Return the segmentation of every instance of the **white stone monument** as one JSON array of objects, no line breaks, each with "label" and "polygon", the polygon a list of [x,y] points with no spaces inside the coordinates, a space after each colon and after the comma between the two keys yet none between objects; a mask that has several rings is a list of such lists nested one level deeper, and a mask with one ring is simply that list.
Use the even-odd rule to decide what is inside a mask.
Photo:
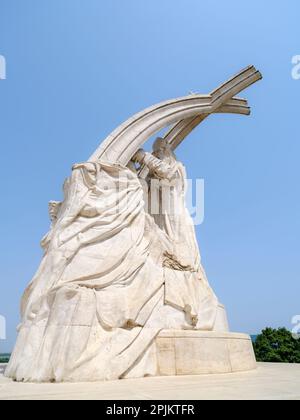
[{"label": "white stone monument", "polygon": [[[207,96],[195,94],[158,104],[132,117],[107,137],[87,162],[74,165],[71,176],[64,183],[64,202],[51,201],[49,207],[52,224],[50,231],[42,240],[44,254],[40,267],[24,294],[21,306],[22,320],[16,345],[5,375],[17,381],[36,382],[97,381],[160,375],[187,375],[207,373],[226,373],[255,369],[256,365],[250,336],[229,332],[225,310],[210,287],[202,266],[193,223],[185,204],[186,177],[185,168],[175,157],[174,150],[194,128],[212,113],[234,113],[246,115],[250,113],[247,101],[234,96],[261,78],[261,74],[251,65]],[[155,141],[152,154],[144,152],[141,148],[146,141],[162,129],[171,126],[166,136]]]}]

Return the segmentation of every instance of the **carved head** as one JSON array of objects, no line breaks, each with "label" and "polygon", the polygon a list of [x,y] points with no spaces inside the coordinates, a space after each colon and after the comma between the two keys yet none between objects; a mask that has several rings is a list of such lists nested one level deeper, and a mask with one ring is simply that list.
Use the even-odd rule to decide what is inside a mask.
[{"label": "carved head", "polygon": [[155,140],[155,141],[153,145],[153,155],[161,159],[168,158],[172,157],[175,158],[175,156],[172,150],[171,146],[168,142],[168,141],[163,138],[159,137]]}]

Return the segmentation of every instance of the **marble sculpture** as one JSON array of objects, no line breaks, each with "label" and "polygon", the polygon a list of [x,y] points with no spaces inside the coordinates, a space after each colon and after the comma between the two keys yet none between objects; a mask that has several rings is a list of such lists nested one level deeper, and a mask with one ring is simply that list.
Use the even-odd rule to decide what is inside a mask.
[{"label": "marble sculpture", "polygon": [[[261,78],[261,74],[251,65],[207,96],[194,94],[160,103],[137,114],[124,123],[105,139],[88,161],[74,165],[70,176],[64,183],[64,198],[63,202],[51,201],[49,205],[51,229],[41,242],[44,253],[39,269],[23,295],[21,306],[21,318],[16,345],[5,375],[17,381],[35,382],[96,381],[157,375],[220,373],[254,369],[255,361],[249,336],[229,332],[225,309],[219,302],[208,281],[202,264],[193,222],[185,204],[186,176],[185,166],[176,159],[174,151],[193,129],[212,113],[229,113],[247,115],[251,112],[246,101],[235,96]],[[166,127],[171,127],[163,138],[156,138],[152,154],[141,149],[146,141]],[[163,185],[170,186],[162,196]],[[150,186],[158,185],[157,191]]]}]

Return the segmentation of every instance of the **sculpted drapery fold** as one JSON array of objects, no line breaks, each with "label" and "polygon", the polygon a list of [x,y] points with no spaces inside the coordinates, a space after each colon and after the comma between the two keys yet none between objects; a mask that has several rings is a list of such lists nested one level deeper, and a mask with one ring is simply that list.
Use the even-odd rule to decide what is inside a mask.
[{"label": "sculpted drapery fold", "polygon": [[[217,300],[208,285],[201,267],[195,239],[186,234],[186,239],[174,241],[187,227],[192,233],[193,227],[184,215],[181,228],[177,214],[164,215],[171,230],[164,229],[157,221],[162,215],[153,217],[144,210],[143,189],[137,175],[127,168],[116,164],[86,162],[73,167],[72,175],[64,185],[65,200],[52,206],[52,228],[42,242],[45,252],[40,268],[25,293],[22,302],[22,322],[16,347],[6,374],[19,380],[38,381],[98,380],[155,374],[156,365],[154,340],[161,329],[171,328],[182,329],[198,328],[213,329],[217,306]],[[173,176],[184,182],[183,167],[174,160]],[[166,163],[155,158],[158,170],[162,176],[164,169],[170,169]],[[182,251],[188,245],[188,251]],[[190,253],[190,259],[184,259]],[[185,200],[181,193],[180,200]]]}]

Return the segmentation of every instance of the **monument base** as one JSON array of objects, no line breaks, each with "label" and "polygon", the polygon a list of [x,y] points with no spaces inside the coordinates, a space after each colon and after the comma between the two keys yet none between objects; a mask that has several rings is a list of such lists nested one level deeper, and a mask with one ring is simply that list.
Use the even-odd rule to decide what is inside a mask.
[{"label": "monument base", "polygon": [[231,373],[237,372],[248,371],[256,369],[256,361],[250,336],[243,334],[233,333],[211,332],[183,330],[163,330],[156,339],[158,367],[158,375],[163,376],[191,375]]}]

